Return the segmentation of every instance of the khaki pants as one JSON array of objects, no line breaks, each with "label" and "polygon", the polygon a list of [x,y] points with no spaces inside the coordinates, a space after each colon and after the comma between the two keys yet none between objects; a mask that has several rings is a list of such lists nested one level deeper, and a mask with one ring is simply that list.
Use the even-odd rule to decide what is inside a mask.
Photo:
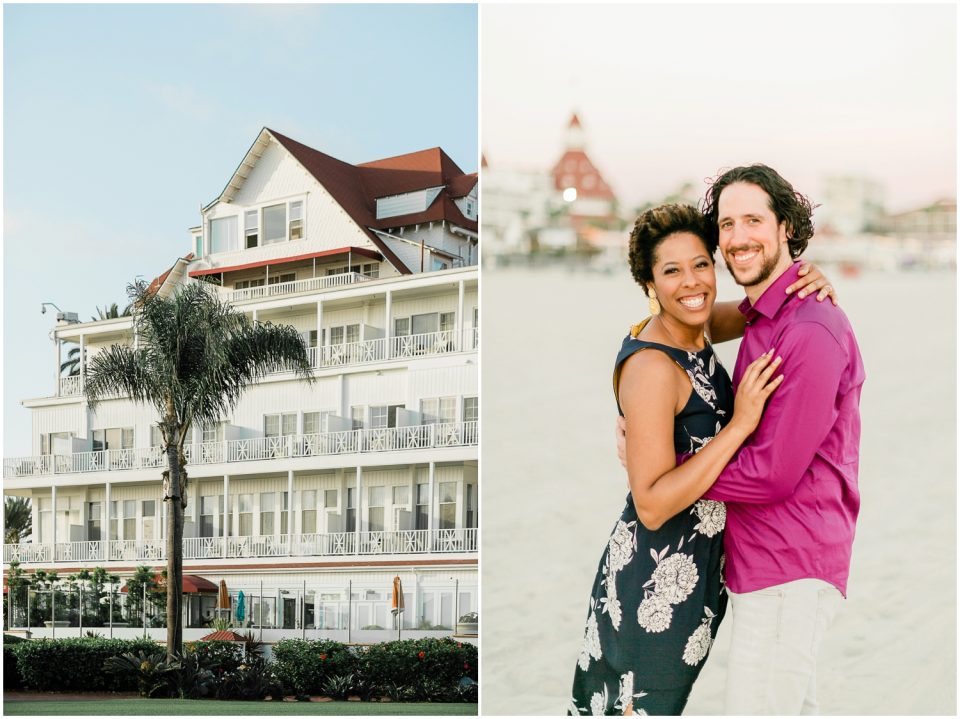
[{"label": "khaki pants", "polygon": [[842,600],[842,595],[835,587],[820,579],[802,579],[743,594],[730,593],[733,618],[733,632],[726,689],[725,714],[730,715],[813,715],[818,713],[816,694],[816,662],[820,643],[831,623]]}]

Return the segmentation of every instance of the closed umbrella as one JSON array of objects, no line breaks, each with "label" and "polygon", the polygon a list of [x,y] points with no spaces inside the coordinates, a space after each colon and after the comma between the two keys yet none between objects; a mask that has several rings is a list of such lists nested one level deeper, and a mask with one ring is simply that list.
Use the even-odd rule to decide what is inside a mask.
[{"label": "closed umbrella", "polygon": [[393,588],[391,609],[391,613],[397,618],[398,632],[398,640],[400,637],[402,618],[401,616],[404,609],[404,603],[401,579],[396,575],[393,581]]},{"label": "closed umbrella", "polygon": [[236,618],[238,622],[242,624],[244,620],[245,616],[245,593],[241,590],[238,595],[236,607]]},{"label": "closed umbrella", "polygon": [[230,599],[225,581],[226,580],[221,579],[219,585],[217,608],[217,616],[226,616],[229,620]]}]

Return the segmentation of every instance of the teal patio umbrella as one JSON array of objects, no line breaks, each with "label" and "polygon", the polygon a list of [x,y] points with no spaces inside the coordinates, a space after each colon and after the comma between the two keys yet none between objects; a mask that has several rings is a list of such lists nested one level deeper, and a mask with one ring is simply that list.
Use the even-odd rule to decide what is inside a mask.
[{"label": "teal patio umbrella", "polygon": [[239,623],[243,622],[245,615],[245,593],[241,590],[238,595],[236,607],[236,619]]}]

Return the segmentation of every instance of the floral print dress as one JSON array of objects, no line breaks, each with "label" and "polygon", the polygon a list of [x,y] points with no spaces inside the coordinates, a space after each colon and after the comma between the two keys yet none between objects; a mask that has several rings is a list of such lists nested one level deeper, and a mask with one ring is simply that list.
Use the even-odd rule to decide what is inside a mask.
[{"label": "floral print dress", "polygon": [[[723,584],[723,533],[726,511],[724,503],[701,499],[653,532],[640,523],[630,494],[602,555],[591,595],[583,646],[578,659],[568,715],[623,714],[629,706],[635,714],[680,714],[707,656],[726,608],[727,599]],[[623,363],[638,350],[654,349],[666,353],[685,371],[693,387],[689,401],[674,421],[674,441],[678,462],[704,448],[729,420],[733,407],[733,394],[729,377],[709,346],[695,353],[627,336],[616,361],[614,376],[615,393]]]}]

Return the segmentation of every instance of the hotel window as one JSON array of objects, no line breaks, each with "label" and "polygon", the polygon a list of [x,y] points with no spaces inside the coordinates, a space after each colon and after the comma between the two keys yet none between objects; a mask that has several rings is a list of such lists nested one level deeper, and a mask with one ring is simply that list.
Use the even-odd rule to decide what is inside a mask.
[{"label": "hotel window", "polygon": [[405,318],[399,318],[394,320],[394,335],[398,337],[409,336],[410,334],[410,317]]},{"label": "hotel window", "polygon": [[438,529],[454,529],[456,526],[456,482],[439,482],[439,518]]},{"label": "hotel window", "polygon": [[336,509],[338,505],[338,489],[328,489],[324,491],[324,505],[327,510]]},{"label": "hotel window", "polygon": [[476,422],[479,418],[478,397],[465,397],[463,400],[462,414],[463,422]]},{"label": "hotel window", "polygon": [[224,433],[224,426],[222,422],[207,426],[204,426],[201,430],[201,436],[200,438],[202,443],[223,441]]},{"label": "hotel window", "polygon": [[119,539],[120,502],[116,501],[110,501],[109,540],[115,540]]},{"label": "hotel window", "polygon": [[93,430],[92,434],[93,444],[93,451],[124,449],[129,449],[133,447],[134,443],[134,432],[133,428],[110,428],[106,429]]},{"label": "hotel window", "polygon": [[239,536],[253,536],[253,494],[238,494]]},{"label": "hotel window", "polygon": [[382,406],[370,406],[370,428],[374,429],[391,428],[396,427],[396,415],[397,409],[403,408],[403,405],[386,405]]},{"label": "hotel window", "polygon": [[53,540],[52,523],[52,498],[40,497],[37,501],[39,523],[37,537],[37,542],[48,542]]},{"label": "hotel window", "polygon": [[235,251],[239,248],[237,247],[238,239],[238,220],[237,216],[222,218],[210,220],[211,254]]},{"label": "hotel window", "polygon": [[476,506],[477,497],[476,496],[476,485],[472,484],[465,484],[466,513],[466,528],[478,528]]},{"label": "hotel window", "polygon": [[275,530],[275,512],[276,504],[275,493],[260,493],[260,535],[264,535],[269,536],[274,534]]},{"label": "hotel window", "polygon": [[392,504],[396,506],[409,506],[409,487],[405,485],[403,486],[396,486],[392,488]]},{"label": "hotel window", "polygon": [[268,437],[291,436],[297,433],[297,413],[285,413],[279,414],[264,415],[264,436]]},{"label": "hotel window", "polygon": [[422,530],[429,529],[429,483],[422,483],[416,485],[417,495],[416,518],[416,530]]},{"label": "hotel window", "polygon": [[202,234],[195,237],[195,256],[198,260],[203,257],[203,238]]},{"label": "hotel window", "polygon": [[87,502],[87,541],[99,541],[101,538],[101,502]]},{"label": "hotel window", "polygon": [[294,282],[296,279],[296,272],[291,272],[289,273],[285,273],[274,275],[269,277],[268,284],[271,285],[290,282]]},{"label": "hotel window", "polygon": [[442,397],[421,400],[422,424],[443,423],[451,423],[455,422],[456,404],[457,404],[456,397]]},{"label": "hotel window", "polygon": [[303,415],[303,434],[306,435],[316,434],[321,433],[320,412],[305,412]]},{"label": "hotel window", "polygon": [[350,272],[363,275],[374,279],[379,277],[379,263],[362,263],[362,264],[329,268],[326,271],[327,276],[332,275],[344,274]]},{"label": "hotel window", "polygon": [[141,502],[142,520],[142,538],[146,540],[156,539],[156,500],[145,500]]},{"label": "hotel window", "polygon": [[219,534],[215,534],[215,527],[219,525],[219,521],[218,517],[222,516],[223,502],[223,495],[214,495],[210,496],[201,496],[200,500],[200,537],[212,537],[222,535],[222,528]]},{"label": "hotel window", "polygon": [[446,312],[439,315],[440,331],[451,331],[455,329],[456,319],[456,312]]},{"label": "hotel window", "polygon": [[125,500],[122,502],[123,516],[123,540],[129,540],[136,539],[137,518],[136,515],[136,500]]},{"label": "hotel window", "polygon": [[288,524],[289,518],[289,496],[288,492],[282,492],[282,500],[280,524],[280,534],[289,534]]},{"label": "hotel window", "polygon": [[364,426],[364,422],[365,406],[351,406],[351,413],[352,429],[362,429]]},{"label": "hotel window", "polygon": [[360,324],[351,324],[349,325],[337,326],[329,328],[330,340],[330,345],[341,345],[347,343],[354,343],[360,341]]},{"label": "hotel window", "polygon": [[349,487],[351,488],[347,488],[346,509],[346,521],[345,532],[352,532],[356,531],[356,518],[355,495],[355,488]]},{"label": "hotel window", "polygon": [[301,533],[306,534],[316,533],[316,500],[317,494],[316,490],[303,490],[301,493],[301,508],[302,514],[301,525]]},{"label": "hotel window", "polygon": [[264,278],[257,278],[259,279],[241,280],[234,283],[234,289],[238,290],[250,288],[262,287],[264,284]]},{"label": "hotel window", "polygon": [[163,447],[164,445],[162,433],[160,429],[157,425],[151,425],[150,430],[150,439],[151,447]]},{"label": "hotel window", "polygon": [[302,239],[303,235],[303,201],[290,202],[289,233],[289,240],[295,240]]},{"label": "hotel window", "polygon": [[72,454],[72,443],[71,441],[74,436],[74,432],[56,432],[58,433],[41,434],[41,455],[56,454]]},{"label": "hotel window", "polygon": [[258,210],[250,210],[245,212],[245,245],[247,249],[253,248],[258,246],[259,230]]},{"label": "hotel window", "polygon": [[384,506],[385,488],[381,486],[369,487],[368,527],[368,531],[384,531]]},{"label": "hotel window", "polygon": [[279,204],[262,208],[263,226],[263,244],[270,244],[284,241],[287,239],[286,234],[286,204]]}]

